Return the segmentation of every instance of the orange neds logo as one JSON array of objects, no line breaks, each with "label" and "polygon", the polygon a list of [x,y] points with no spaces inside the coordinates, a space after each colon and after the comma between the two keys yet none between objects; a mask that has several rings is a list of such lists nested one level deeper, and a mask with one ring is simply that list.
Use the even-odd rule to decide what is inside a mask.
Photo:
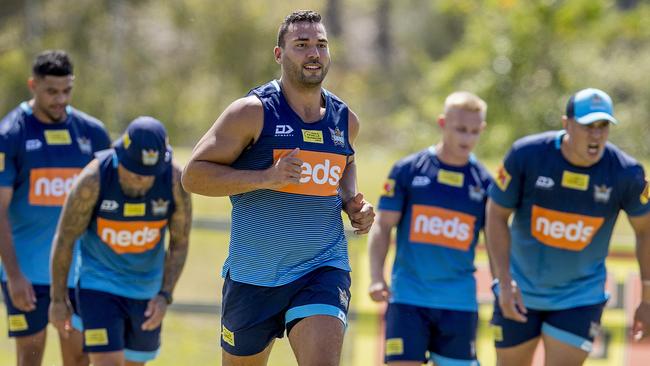
[{"label": "orange neds logo", "polygon": [[160,242],[162,228],[167,225],[167,220],[149,221],[120,221],[110,220],[99,217],[97,219],[97,233],[101,240],[112,248],[117,254],[134,253],[141,253],[152,249]]},{"label": "orange neds logo", "polygon": [[[334,196],[338,194],[338,186],[346,165],[347,156],[331,153],[319,152],[300,150],[296,156],[303,161],[300,184],[291,184],[276,190],[278,191],[316,196]],[[283,156],[290,153],[292,149],[273,150],[274,162]]]},{"label": "orange neds logo", "polygon": [[468,250],[474,238],[474,228],[476,217],[471,215],[456,211],[435,207],[423,205],[413,205],[409,241],[430,244],[466,251]]},{"label": "orange neds logo", "polygon": [[600,217],[595,217],[552,210],[532,205],[531,230],[532,235],[540,242],[546,245],[563,249],[575,251],[580,251],[590,244],[594,236],[604,222],[604,218]]},{"label": "orange neds logo", "polygon": [[49,206],[62,206],[68,193],[69,193],[74,183],[77,176],[82,169],[80,168],[38,168],[30,170],[30,188],[28,200],[30,205]]}]

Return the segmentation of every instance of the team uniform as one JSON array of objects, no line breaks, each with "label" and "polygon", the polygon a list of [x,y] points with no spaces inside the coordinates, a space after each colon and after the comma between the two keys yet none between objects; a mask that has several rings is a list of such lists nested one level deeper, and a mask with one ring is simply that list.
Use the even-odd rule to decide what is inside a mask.
[{"label": "team uniform", "polygon": [[465,166],[451,166],[444,163],[436,156],[435,148],[431,147],[400,160],[394,165],[379,202],[379,209],[385,211],[397,211],[402,213],[397,229],[397,243],[395,260],[392,271],[391,290],[392,294],[386,315],[386,338],[385,361],[415,360],[427,362],[426,352],[436,365],[478,365],[474,345],[478,320],[474,261],[475,249],[479,234],[484,225],[484,214],[488,187],[491,181],[489,173],[473,156]]},{"label": "team uniform", "polygon": [[[23,273],[32,283],[37,297],[36,311],[23,312],[14,307],[9,296],[7,286],[7,275],[4,268],[0,269],[3,293],[8,312],[9,336],[25,336],[37,333],[46,327],[48,320],[50,274],[49,267],[51,247],[62,205],[77,176],[85,165],[93,159],[95,152],[110,148],[110,139],[101,122],[94,118],[69,106],[66,110],[67,118],[64,122],[52,124],[43,123],[38,120],[27,102],[23,102],[0,121],[0,186],[13,188],[13,194],[8,213],[18,265]],[[68,286],[73,288],[77,254],[68,281]]]},{"label": "team uniform", "polygon": [[606,145],[602,159],[592,167],[578,167],[571,164],[563,157],[560,147],[565,131],[552,131],[530,136],[517,141],[507,155],[494,185],[489,189],[489,195],[498,205],[515,210],[511,226],[511,275],[521,289],[524,303],[528,310],[526,324],[504,319],[497,302],[492,322],[495,327],[497,348],[513,346],[534,338],[544,333],[570,345],[589,351],[600,326],[600,318],[608,296],[604,290],[606,278],[605,261],[613,228],[621,208],[631,217],[646,214],[650,209],[644,191],[646,184],[643,168],[632,158],[610,143]]},{"label": "team uniform", "polygon": [[[300,151],[297,157],[303,160],[301,184],[292,184],[276,190],[263,189],[231,196],[232,210],[232,224],[229,254],[222,271],[225,282],[223,290],[222,323],[222,346],[228,353],[240,356],[256,354],[264,349],[274,337],[282,337],[285,329],[289,330],[300,319],[314,315],[328,315],[338,317],[345,325],[350,295],[350,268],[341,214],[342,202],[338,192],[340,180],[346,167],[347,158],[354,153],[348,139],[348,107],[337,97],[323,89],[326,111],[323,119],[314,123],[305,123],[290,107],[283,95],[277,81],[272,81],[248,93],[260,99],[264,109],[264,125],[258,141],[243,152],[233,164],[232,168],[256,170],[266,169],[281,157],[298,147]],[[256,297],[256,301],[244,300]]]},{"label": "team uniform", "polygon": [[148,301],[157,295],[162,286],[165,252],[165,237],[167,225],[174,211],[174,203],[172,187],[172,169],[168,168],[162,175],[156,176],[154,184],[143,197],[131,198],[123,194],[118,177],[118,156],[112,149],[99,156],[100,190],[97,202],[88,228],[81,238],[81,263],[77,297],[84,326],[84,351],[89,352],[105,352],[125,350],[125,358],[130,361],[145,362],[154,359],[158,353],[160,345],[160,327],[152,331],[141,330]]}]

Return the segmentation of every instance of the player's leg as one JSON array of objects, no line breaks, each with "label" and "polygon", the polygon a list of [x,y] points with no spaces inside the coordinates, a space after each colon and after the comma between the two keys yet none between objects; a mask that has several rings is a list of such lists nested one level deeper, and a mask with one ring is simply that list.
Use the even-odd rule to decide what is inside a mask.
[{"label": "player's leg", "polygon": [[126,306],[124,298],[104,292],[85,289],[78,289],[77,296],[84,329],[83,334],[83,350],[89,354],[90,361],[93,366],[124,366],[124,336],[127,316],[125,312]]},{"label": "player's leg", "polygon": [[63,366],[88,366],[90,361],[87,353],[83,352],[83,324],[80,317],[76,297],[75,289],[71,288],[69,290],[69,298],[72,304],[74,311],[72,318],[72,323],[73,329],[69,334],[68,338],[63,338],[59,333],[59,338],[63,363]]},{"label": "player's leg", "polygon": [[150,361],[154,360],[159,354],[161,343],[161,337],[160,337],[162,325],[153,330],[142,330],[142,324],[147,320],[145,314],[149,300],[140,300],[124,298],[125,310],[127,317],[125,324],[124,343],[124,355],[126,362],[126,366],[141,366]]},{"label": "player's leg", "polygon": [[90,352],[89,355],[90,360],[93,366],[125,366],[124,351],[114,351],[112,352]]},{"label": "player's leg", "polygon": [[504,317],[498,304],[498,299],[495,299],[493,316],[491,325],[494,335],[497,359],[497,366],[528,366],[532,364],[534,353],[541,336],[542,320],[545,313],[532,309],[528,308],[527,320],[524,324]]},{"label": "player's leg", "polygon": [[596,305],[583,306],[569,309],[550,312],[544,321],[542,328],[545,351],[546,366],[578,366],[584,363],[593,346],[593,341],[600,331],[600,321],[605,303],[595,304]]},{"label": "player's leg", "polygon": [[28,312],[24,312],[16,308],[11,301],[6,282],[1,284],[7,312],[8,333],[9,337],[15,338],[16,344],[16,357],[18,366],[41,366],[46,342],[46,327],[48,322],[49,294],[49,286],[37,285],[33,286],[37,301],[35,310]]},{"label": "player's leg", "polygon": [[283,286],[269,287],[251,285],[234,281],[227,274],[222,292],[221,334],[222,366],[263,366],[267,364],[272,347],[274,339],[282,337],[284,333],[284,311],[296,290],[296,285],[292,283]]},{"label": "player's leg", "polygon": [[431,351],[430,358],[436,366],[478,366],[479,364],[476,355],[476,335],[478,323],[478,313],[475,311],[465,311],[438,309],[431,309],[429,312],[436,325],[432,336],[430,349]]},{"label": "player's leg", "polygon": [[386,319],[386,326],[384,352],[384,361],[391,366],[418,366],[427,361],[426,353],[431,335],[430,328],[430,322],[426,313],[427,309],[411,305],[391,303],[388,306],[385,317]]},{"label": "player's leg", "polygon": [[331,267],[321,267],[304,276],[299,281],[302,285],[301,289],[293,298],[290,306],[285,315],[285,319],[289,340],[299,365],[339,365],[344,334],[347,323],[347,314],[350,296],[350,274],[346,271]]}]

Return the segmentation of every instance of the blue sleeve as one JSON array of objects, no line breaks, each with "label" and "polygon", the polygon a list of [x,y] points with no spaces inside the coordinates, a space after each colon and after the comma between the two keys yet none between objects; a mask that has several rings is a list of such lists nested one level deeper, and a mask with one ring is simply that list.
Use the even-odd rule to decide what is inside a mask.
[{"label": "blue sleeve", "polygon": [[650,197],[650,189],[648,185],[643,168],[639,165],[635,165],[628,174],[624,174],[625,179],[623,183],[623,196],[621,202],[621,208],[630,216],[640,216],[650,211],[650,205],[649,201]]},{"label": "blue sleeve", "polygon": [[93,153],[111,148],[111,142],[110,137],[103,124],[102,124],[93,129],[92,143],[93,149]]},{"label": "blue sleeve", "polygon": [[19,143],[17,136],[13,136],[11,133],[0,134],[0,187],[13,187],[17,175],[16,160],[16,144]]},{"label": "blue sleeve", "polygon": [[488,194],[490,198],[500,205],[507,208],[515,208],[520,204],[524,175],[523,176],[524,168],[522,162],[522,151],[513,146],[506,156],[502,165],[500,165],[493,183],[488,190]]},{"label": "blue sleeve", "polygon": [[404,166],[399,164],[394,165],[386,181],[383,186],[382,193],[380,197],[378,207],[381,210],[398,211],[402,212],[407,194],[406,188],[409,186],[404,181],[403,175]]}]

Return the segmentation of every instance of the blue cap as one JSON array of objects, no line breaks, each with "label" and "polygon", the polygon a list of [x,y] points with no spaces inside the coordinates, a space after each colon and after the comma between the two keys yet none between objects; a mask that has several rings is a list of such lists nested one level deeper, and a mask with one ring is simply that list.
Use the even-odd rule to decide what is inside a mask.
[{"label": "blue cap", "polygon": [[587,88],[579,91],[571,96],[567,105],[566,117],[575,119],[579,124],[586,125],[603,120],[616,124],[619,122],[613,116],[613,106],[611,98],[606,93],[601,90],[593,88]]},{"label": "blue cap", "polygon": [[166,130],[162,123],[154,118],[146,116],[134,119],[128,126],[125,132],[120,139],[116,142],[114,147],[119,161],[127,170],[140,175],[153,176],[161,174],[165,172],[171,164],[171,158],[172,152],[167,140],[167,135]]}]

